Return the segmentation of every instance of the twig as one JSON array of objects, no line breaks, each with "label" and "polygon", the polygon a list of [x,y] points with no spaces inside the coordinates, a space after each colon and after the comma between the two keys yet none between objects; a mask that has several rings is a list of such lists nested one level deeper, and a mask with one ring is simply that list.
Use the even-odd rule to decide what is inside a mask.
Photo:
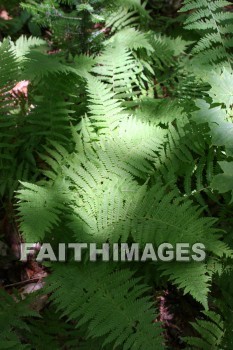
[{"label": "twig", "polygon": [[40,278],[36,277],[38,278],[34,278],[26,280],[19,282],[14,283],[3,286],[5,288],[7,288],[23,284],[31,283],[29,282],[34,281],[38,281],[42,279]]}]

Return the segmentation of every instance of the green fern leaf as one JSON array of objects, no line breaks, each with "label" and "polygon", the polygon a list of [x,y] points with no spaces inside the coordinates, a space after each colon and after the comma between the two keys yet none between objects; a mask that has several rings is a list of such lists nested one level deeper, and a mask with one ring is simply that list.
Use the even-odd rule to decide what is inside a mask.
[{"label": "green fern leaf", "polygon": [[[145,294],[149,288],[140,283],[140,279],[133,277],[134,273],[126,269],[117,270],[105,264],[97,265],[99,266],[88,265],[80,267],[77,265],[70,264],[69,267],[61,265],[54,269],[53,273],[49,279],[47,289],[49,293],[53,291],[51,298],[57,309],[62,315],[78,322],[77,326],[86,325],[87,327],[88,337],[95,339],[104,335],[105,339],[102,347],[111,344],[113,349],[120,347],[125,350],[133,349],[137,350],[148,349],[159,350],[164,348],[161,341],[161,328],[159,323],[153,322],[156,317],[152,309],[153,305],[150,298]],[[65,277],[66,283],[63,283]]]}]

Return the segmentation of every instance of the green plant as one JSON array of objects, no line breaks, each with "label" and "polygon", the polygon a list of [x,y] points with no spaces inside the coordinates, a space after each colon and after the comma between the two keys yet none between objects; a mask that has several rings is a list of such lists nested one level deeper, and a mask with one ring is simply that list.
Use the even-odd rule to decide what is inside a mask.
[{"label": "green plant", "polygon": [[[221,349],[223,344],[229,347],[232,318],[225,315],[226,307],[233,308],[220,298],[226,294],[225,276],[229,280],[232,268],[233,244],[229,214],[232,209],[232,114],[231,13],[224,9],[228,2],[203,0],[185,1],[182,11],[188,12],[184,27],[193,30],[200,29],[203,34],[188,41],[183,37],[174,37],[152,32],[146,4],[136,0],[119,1],[106,9],[103,1],[95,1],[79,4],[75,1],[44,1],[38,6],[37,2],[27,1],[23,5],[35,22],[52,30],[54,43],[61,51],[49,56],[47,42],[37,38],[20,37],[14,44],[11,40],[4,40],[0,47],[0,100],[1,114],[0,143],[2,150],[0,157],[0,169],[3,179],[0,187],[2,197],[13,200],[21,234],[26,242],[50,242],[56,251],[56,243],[63,242],[118,243],[139,243],[141,250],[146,243],[153,243],[156,247],[165,242],[173,244],[203,242],[207,256],[204,262],[165,262],[93,264],[85,260],[77,264],[70,255],[65,263],[50,263],[50,274],[40,292],[47,295],[51,304],[39,312],[48,326],[44,326],[41,320],[25,312],[24,304],[17,302],[19,319],[26,317],[29,335],[20,336],[17,324],[7,321],[6,327],[12,330],[15,344],[4,344],[5,348],[40,349],[44,345],[40,342],[41,334],[46,334],[44,348],[65,349],[86,348],[109,349],[169,349],[170,344],[158,315],[161,311],[154,299],[157,291],[171,286],[198,305],[198,314],[193,326],[196,331],[194,336],[182,334],[187,349]],[[103,23],[110,28],[97,46],[92,41],[94,21]],[[28,81],[27,93],[15,93],[14,87],[18,81]],[[69,43],[64,39],[69,26],[78,30]],[[3,308],[0,317],[1,323],[8,311]],[[6,294],[12,310],[14,305],[13,299]],[[59,337],[54,330],[57,326],[62,330]],[[105,17],[97,17],[103,8]],[[85,34],[78,43],[81,33]]]}]

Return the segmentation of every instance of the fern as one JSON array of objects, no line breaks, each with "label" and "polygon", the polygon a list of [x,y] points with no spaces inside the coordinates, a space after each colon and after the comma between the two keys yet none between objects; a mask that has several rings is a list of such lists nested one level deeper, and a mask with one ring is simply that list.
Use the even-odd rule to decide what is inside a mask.
[{"label": "fern", "polygon": [[[118,270],[110,267],[104,264],[97,266],[84,266],[80,267],[70,264],[69,268],[60,265],[58,269],[56,267],[53,274],[50,279],[47,289],[50,293],[53,290],[52,299],[58,311],[61,311],[63,315],[78,322],[77,326],[87,324],[87,334],[89,338],[105,337],[103,347],[109,344],[114,348],[134,349],[163,349],[161,342],[161,329],[159,324],[153,323],[153,319],[156,317],[152,309],[152,303],[150,298],[144,294],[148,290],[146,286],[140,283],[140,279],[133,277],[134,274],[130,271],[125,269]],[[62,283],[65,277],[66,284]],[[73,283],[75,278],[78,283]],[[69,302],[73,299],[73,303]]]},{"label": "fern", "polygon": [[[11,143],[15,136],[15,132],[14,127],[16,123],[16,117],[14,113],[16,109],[11,98],[10,91],[16,84],[19,79],[20,81],[20,75],[19,66],[15,54],[11,50],[10,45],[8,41],[4,41],[0,47],[0,61],[1,69],[0,76],[1,74],[0,85],[0,100],[1,116],[0,143],[1,147],[0,166],[2,176],[6,178],[7,174],[11,173],[12,165],[14,162],[14,152],[20,142],[18,140],[16,144]],[[6,189],[11,186],[11,176],[8,181],[4,181],[1,185],[1,194],[5,193]]]},{"label": "fern", "polygon": [[142,71],[142,66],[134,59],[129,51],[123,47],[120,48],[118,44],[118,46],[106,50],[97,60],[97,64],[101,62],[101,65],[96,66],[92,70],[93,72],[98,74],[99,78],[103,81],[109,84],[109,85],[118,98],[123,98],[130,97],[140,92],[135,89],[138,89],[138,78]]},{"label": "fern", "polygon": [[219,315],[212,311],[204,312],[202,313],[207,317],[211,320],[196,320],[196,322],[192,324],[193,328],[200,334],[200,338],[196,337],[187,337],[183,339],[190,345],[195,349],[218,349],[221,345],[223,338],[224,334],[224,330],[223,328],[224,324]]},{"label": "fern", "polygon": [[[0,108],[0,148],[1,194],[16,204],[16,211],[20,232],[25,242],[50,242],[56,252],[56,244],[61,242],[114,243],[138,243],[141,251],[148,242],[156,248],[162,243],[168,242],[174,246],[178,243],[194,244],[200,242],[206,246],[206,260],[202,262],[151,262],[143,263],[88,264],[88,255],[77,265],[68,253],[66,264],[49,264],[49,276],[41,293],[48,297],[48,302],[40,311],[41,318],[32,310],[31,297],[24,300],[1,292],[1,347],[8,349],[136,349],[163,349],[170,346],[169,328],[172,320],[166,320],[163,327],[157,320],[163,318],[163,307],[158,310],[153,299],[166,288],[173,291],[179,290],[179,295],[189,295],[190,307],[197,306],[193,337],[187,337],[186,327],[180,332],[188,347],[200,349],[220,349],[229,343],[232,316],[226,316],[227,307],[231,310],[231,288],[223,283],[227,271],[232,270],[233,246],[231,237],[232,225],[232,117],[231,22],[232,14],[223,8],[229,3],[221,0],[185,0],[182,12],[190,12],[182,17],[170,19],[168,25],[155,30],[148,9],[154,6],[135,0],[109,2],[94,0],[83,2],[68,0],[30,1],[22,5],[28,11],[27,16],[51,36],[47,43],[39,38],[21,36],[17,41],[5,40],[0,45]],[[12,90],[19,81],[27,82],[26,93],[17,95]],[[179,27],[182,18],[186,18],[185,27],[192,31],[187,41],[187,33]],[[161,15],[155,11],[156,19],[161,20]],[[204,314],[200,314],[200,308],[205,308]],[[50,49],[54,55],[46,54]],[[38,302],[34,294],[32,300]]]},{"label": "fern", "polygon": [[208,310],[208,294],[210,290],[211,277],[210,272],[208,275],[208,270],[206,264],[200,264],[193,262],[188,264],[186,270],[182,263],[176,262],[175,263],[161,266],[162,276],[169,276],[169,280],[171,281],[180,288],[184,289],[184,294],[190,293],[193,297],[195,299],[203,305],[206,310]]},{"label": "fern", "polygon": [[[154,50],[149,40],[149,35],[138,30],[132,27],[129,27],[116,32],[115,34],[106,41],[106,46],[111,45],[114,47],[122,48],[123,47],[132,51],[135,50],[142,49],[142,48],[146,49],[148,53],[153,52]],[[114,53],[117,54],[117,52]]]},{"label": "fern", "polygon": [[105,85],[93,77],[89,76],[88,79],[88,83],[87,88],[89,97],[90,105],[89,103],[90,116],[93,121],[96,128],[100,129],[108,127],[108,128],[113,129],[119,124],[121,118],[124,117],[123,110],[119,101],[113,97],[115,97],[115,93],[111,92],[107,85]]},{"label": "fern", "polygon": [[[74,99],[71,94],[72,84],[82,84],[82,77],[87,75],[88,70],[92,68],[93,60],[85,60],[81,59],[76,61],[76,67],[67,65],[59,62],[57,58],[51,57],[41,52],[36,51],[33,47],[45,43],[39,39],[22,37],[14,44],[5,40],[0,47],[1,72],[1,127],[0,134],[2,151],[0,158],[0,168],[3,175],[6,179],[1,186],[1,194],[6,193],[11,196],[13,192],[18,186],[18,179],[27,180],[32,172],[37,176],[38,173],[36,169],[38,158],[35,153],[42,150],[41,143],[51,140],[55,140],[68,145],[68,141],[71,136],[70,129],[71,116],[74,111],[71,108]],[[25,82],[27,85],[25,94],[20,91],[18,95],[14,92],[14,88],[18,82]],[[64,75],[70,81],[70,85],[65,88],[63,83]],[[53,83],[56,78],[56,84]],[[37,68],[39,63],[40,69]]]},{"label": "fern", "polygon": [[30,51],[30,49],[45,44],[45,41],[39,38],[30,37],[28,38],[25,36],[21,36],[14,44],[12,41],[12,48],[17,58],[25,59],[25,57]]},{"label": "fern", "polygon": [[[67,217],[69,222],[68,226],[76,236],[78,231],[77,240],[81,242],[84,238],[89,241],[103,242],[107,241],[116,242],[120,239],[125,243],[131,235],[136,243],[137,242],[143,245],[147,242],[152,242],[157,246],[162,243],[168,241],[174,244],[188,240],[192,244],[198,241],[204,242],[207,250],[218,256],[226,255],[231,257],[231,252],[226,245],[218,240],[219,235],[212,229],[213,220],[209,219],[198,218],[199,210],[193,208],[189,202],[183,202],[174,198],[174,193],[165,195],[159,184],[147,191],[145,186],[140,188],[127,176],[127,172],[123,175],[127,180],[119,181],[119,174],[105,157],[99,164],[95,160],[77,167],[78,164],[82,165],[82,157],[74,157],[68,167],[62,166],[61,170],[55,165],[56,172],[63,174],[67,180],[67,184],[77,190],[66,203],[71,207]],[[34,206],[38,207],[40,193],[43,189],[30,190],[30,186],[25,184],[27,189],[20,191],[19,197],[22,202],[19,207],[22,218],[21,228],[28,239],[40,240],[41,235],[35,236],[35,230],[32,238],[28,226],[29,222],[34,222],[33,216]],[[59,205],[58,198],[53,203],[58,203],[51,209],[45,201],[41,202],[41,210],[47,218],[39,230],[48,228],[51,233],[51,223],[58,221],[60,209],[66,199],[62,194]],[[184,275],[177,270],[180,281],[180,287],[188,291],[197,299],[196,284],[196,278],[200,274],[198,265],[193,277],[189,276],[189,281],[185,275],[185,269],[184,265]],[[204,293],[207,298],[208,283],[204,273],[202,283],[207,285]],[[28,202],[29,197],[34,198],[35,204]],[[54,158],[59,160],[60,156],[52,153]],[[61,188],[59,177],[56,185]],[[91,149],[89,148],[88,152],[89,158]],[[76,158],[77,165],[73,165]],[[52,174],[51,178],[57,179]],[[50,195],[50,200],[55,199]],[[176,270],[173,265],[174,274]],[[205,268],[206,274],[209,270]],[[54,166],[53,162],[49,163]]]},{"label": "fern", "polygon": [[89,29],[97,23],[101,23],[105,20],[102,15],[103,9],[108,5],[102,0],[91,0],[78,4],[74,1],[44,0],[43,2],[35,1],[28,1],[21,4],[22,8],[32,15],[32,20],[42,27],[49,27],[53,38],[53,44],[55,47],[59,47],[67,60],[72,60],[76,54],[83,54],[90,51],[95,52],[102,46],[103,37],[104,37],[100,30],[96,30],[91,34]]},{"label": "fern", "polygon": [[166,99],[142,98],[140,102],[139,107],[135,112],[136,117],[143,121],[147,121],[154,125],[167,125],[172,122],[181,118],[183,118],[184,112],[183,108],[178,103],[175,99],[168,98]]},{"label": "fern", "polygon": [[[38,241],[42,239],[47,231],[50,231],[53,226],[59,222],[58,218],[63,208],[62,204],[57,206],[59,195],[60,188],[53,188],[50,190],[43,189],[35,185],[29,184],[25,184],[25,190],[19,190],[21,200],[25,203],[22,205],[19,204],[19,208],[23,219],[22,223],[21,228],[24,232],[28,232],[26,238],[33,241]],[[40,225],[37,225],[33,214],[36,211],[38,214],[40,211]],[[35,193],[37,197],[37,202],[33,204],[33,198],[35,197]],[[50,214],[48,217],[48,211]]]},{"label": "fern", "polygon": [[192,13],[185,22],[185,27],[189,30],[200,30],[203,34],[203,35],[197,44],[193,47],[192,53],[197,56],[198,62],[204,64],[211,64],[225,62],[231,64],[232,58],[228,50],[232,47],[232,27],[231,23],[233,18],[231,12],[224,12],[224,7],[230,4],[229,2],[216,0],[217,1],[205,0],[194,1],[192,0],[185,0],[183,8],[182,7],[181,12],[192,11]]},{"label": "fern", "polygon": [[12,296],[8,294],[2,290],[0,292],[1,305],[0,310],[0,323],[1,349],[7,349],[12,350],[16,348],[22,350],[27,350],[31,348],[23,342],[22,332],[26,332],[30,331],[28,326],[24,319],[27,317],[38,317],[38,314],[30,308],[30,298],[23,300],[19,299],[20,297],[16,294]]},{"label": "fern", "polygon": [[[39,319],[31,319],[28,325],[30,330],[27,334],[27,341],[31,346],[31,348],[35,348],[41,350],[45,348],[49,348],[63,350],[65,345],[65,347],[70,350],[78,349],[84,349],[89,346],[94,346],[93,342],[84,339],[85,335],[86,335],[84,329],[78,330],[71,322],[67,322],[67,319],[63,318],[58,318],[55,308],[50,306],[50,307],[47,306],[45,310],[41,314],[42,317]],[[96,348],[100,350],[100,345],[95,344]],[[42,344],[41,339],[44,339]]]}]

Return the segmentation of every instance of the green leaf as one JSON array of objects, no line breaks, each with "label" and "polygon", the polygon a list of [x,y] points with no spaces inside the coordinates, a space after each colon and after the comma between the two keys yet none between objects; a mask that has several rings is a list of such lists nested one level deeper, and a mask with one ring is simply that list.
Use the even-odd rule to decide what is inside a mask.
[{"label": "green leaf", "polygon": [[231,203],[233,202],[233,162],[221,161],[222,162],[218,162],[221,167],[223,171],[223,173],[215,176],[212,182],[212,187],[216,190],[217,190],[221,193],[225,193],[229,191],[231,191],[232,196]]},{"label": "green leaf", "polygon": [[209,92],[210,97],[212,98],[214,103],[224,103],[228,110],[233,104],[233,74],[232,70],[231,70],[224,68],[221,74],[217,72],[212,72],[210,76],[207,79],[210,85],[211,85],[211,89]]},{"label": "green leaf", "polygon": [[206,101],[200,100],[196,102],[197,107],[199,107],[199,110],[193,113],[192,119],[198,123],[208,123],[210,130],[209,134],[211,135],[212,139],[212,144],[218,146],[224,146],[228,149],[233,149],[233,123],[228,121],[227,120],[227,115],[226,110],[221,108],[220,106],[212,108],[210,106]]}]

